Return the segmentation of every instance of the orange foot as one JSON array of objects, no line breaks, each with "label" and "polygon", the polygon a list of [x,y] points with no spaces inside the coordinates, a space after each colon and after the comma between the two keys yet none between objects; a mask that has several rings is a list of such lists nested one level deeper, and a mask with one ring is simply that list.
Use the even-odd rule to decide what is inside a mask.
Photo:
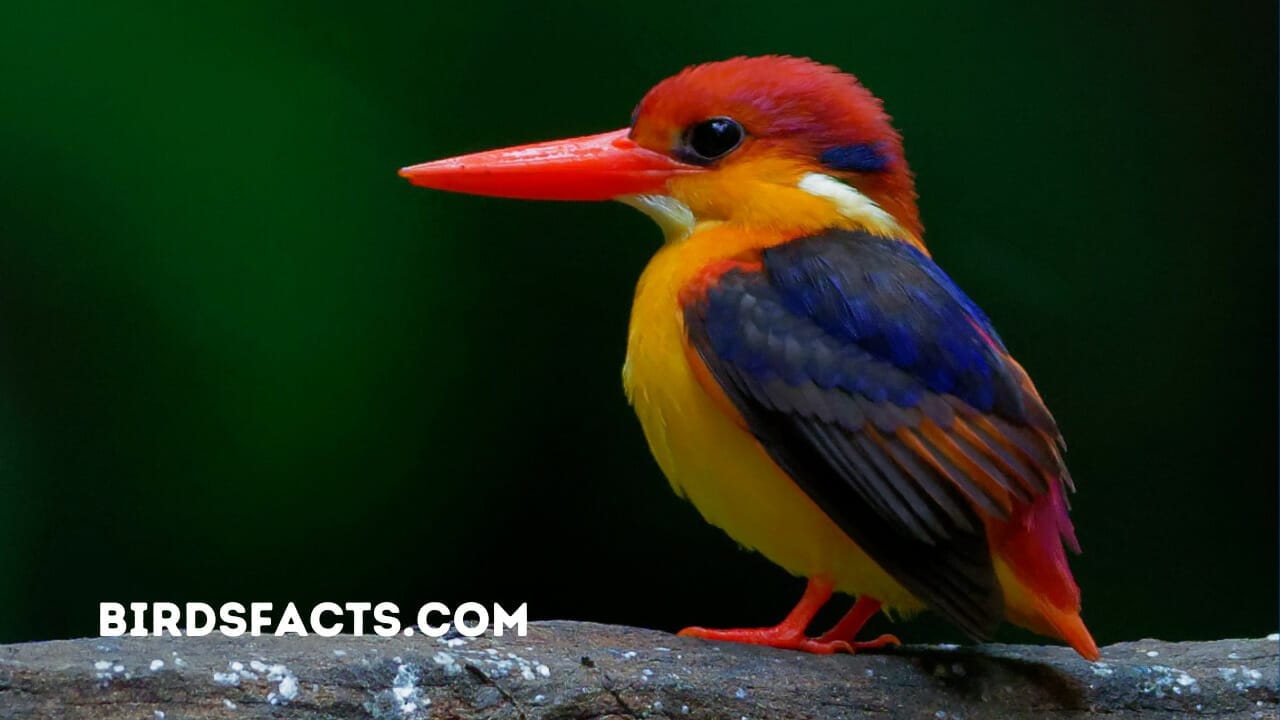
[{"label": "orange foot", "polygon": [[810,578],[804,594],[798,604],[782,622],[773,627],[742,629],[709,629],[698,627],[685,628],[678,633],[682,636],[761,645],[820,654],[843,652],[853,653],[857,651],[901,644],[895,636],[886,633],[871,641],[861,642],[855,640],[857,632],[880,609],[880,602],[865,596],[859,598],[853,607],[832,629],[815,639],[805,635],[806,629],[822,606],[831,598],[833,590],[831,582],[822,578]]}]

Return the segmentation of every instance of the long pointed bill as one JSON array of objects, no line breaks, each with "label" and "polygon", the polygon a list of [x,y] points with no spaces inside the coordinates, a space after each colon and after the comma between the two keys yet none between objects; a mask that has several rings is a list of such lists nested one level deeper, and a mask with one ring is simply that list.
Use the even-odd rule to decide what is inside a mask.
[{"label": "long pointed bill", "polygon": [[398,173],[418,186],[478,195],[541,200],[607,200],[627,195],[663,193],[668,179],[680,174],[698,172],[702,168],[678,162],[664,155],[641,147],[627,138],[628,129],[599,134],[487,151],[405,167]]}]

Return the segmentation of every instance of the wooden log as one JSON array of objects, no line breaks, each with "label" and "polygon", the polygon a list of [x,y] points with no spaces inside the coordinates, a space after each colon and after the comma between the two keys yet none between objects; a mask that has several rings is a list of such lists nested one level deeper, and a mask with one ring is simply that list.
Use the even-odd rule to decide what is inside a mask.
[{"label": "wooden log", "polygon": [[883,653],[848,656],[822,656],[681,638],[655,631],[577,622],[533,622],[526,637],[431,638],[425,637],[199,637],[97,638],[0,646],[0,718],[172,720],[182,718],[567,719],[680,718],[718,720],[897,718],[956,720],[1040,718],[1277,718],[1277,636],[1264,639],[1174,643],[1146,640],[1105,647],[1102,662],[1088,663],[1063,647],[1010,645],[910,646]]}]

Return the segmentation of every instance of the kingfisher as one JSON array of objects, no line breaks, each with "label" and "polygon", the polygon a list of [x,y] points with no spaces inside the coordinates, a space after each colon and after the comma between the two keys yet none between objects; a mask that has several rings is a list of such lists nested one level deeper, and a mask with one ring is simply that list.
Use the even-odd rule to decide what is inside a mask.
[{"label": "kingfisher", "polygon": [[[852,75],[806,58],[776,55],[738,58],[692,66],[654,86],[639,102],[626,129],[476,153],[405,167],[399,173],[417,186],[507,198],[580,201],[618,200],[654,218],[666,238],[637,281],[622,380],[653,455],[675,492],[691,502],[706,521],[808,583],[797,606],[777,626],[741,629],[686,628],[681,635],[821,653],[852,652],[899,643],[892,634],[859,641],[858,632],[877,611],[906,617],[925,609],[938,613],[976,641],[989,639],[1004,620],[1069,644],[1084,658],[1097,660],[1098,649],[1080,616],[1081,598],[1064,550],[1079,551],[1065,496],[1075,489],[1063,459],[1065,443],[1047,406],[986,315],[933,260],[924,242],[914,183],[899,135],[880,101]],[[814,616],[837,592],[857,598],[845,616],[824,634],[808,635]]]}]

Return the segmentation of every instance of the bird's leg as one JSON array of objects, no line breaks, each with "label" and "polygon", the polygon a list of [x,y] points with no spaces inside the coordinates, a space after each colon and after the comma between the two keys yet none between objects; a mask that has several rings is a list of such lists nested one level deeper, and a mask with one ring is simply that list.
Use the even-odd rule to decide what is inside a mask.
[{"label": "bird's leg", "polygon": [[682,636],[754,644],[821,654],[829,654],[840,651],[853,653],[856,646],[841,638],[811,638],[805,635],[805,631],[819,610],[832,597],[833,589],[831,581],[824,578],[810,578],[804,594],[796,606],[781,623],[773,627],[741,629],[709,629],[698,627],[685,628],[678,633]]},{"label": "bird's leg", "polygon": [[817,638],[817,642],[826,643],[843,641],[851,646],[852,650],[872,649],[901,644],[900,640],[892,634],[884,634],[871,641],[856,641],[857,634],[865,624],[881,607],[881,602],[865,595],[858,598],[854,605],[839,622],[826,632]]}]

